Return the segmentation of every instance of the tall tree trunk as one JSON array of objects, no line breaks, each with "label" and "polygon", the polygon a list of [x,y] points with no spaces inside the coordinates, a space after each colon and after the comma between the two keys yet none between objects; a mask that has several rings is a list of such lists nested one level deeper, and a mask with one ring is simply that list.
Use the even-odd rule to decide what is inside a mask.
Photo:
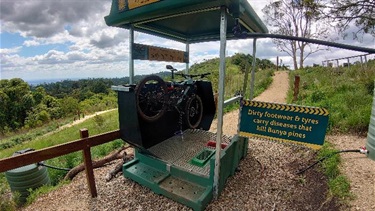
[{"label": "tall tree trunk", "polygon": [[302,43],[300,49],[300,54],[299,63],[300,63],[299,67],[301,70],[304,66],[303,62],[304,64],[304,49],[306,45],[305,43]]},{"label": "tall tree trunk", "polygon": [[293,41],[291,42],[292,56],[294,68],[296,70],[298,69],[297,56],[297,47],[296,43],[297,45],[296,41]]},{"label": "tall tree trunk", "polygon": [[293,55],[293,58],[294,70],[297,70],[298,68],[298,66],[296,54],[295,52]]}]

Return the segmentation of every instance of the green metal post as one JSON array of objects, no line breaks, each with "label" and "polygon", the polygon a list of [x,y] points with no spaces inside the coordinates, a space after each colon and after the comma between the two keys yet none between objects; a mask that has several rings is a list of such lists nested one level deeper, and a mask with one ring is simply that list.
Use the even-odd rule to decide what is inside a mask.
[{"label": "green metal post", "polygon": [[132,25],[129,30],[129,84],[134,84],[134,67],[133,52],[134,34],[134,29],[133,25]]},{"label": "green metal post", "polygon": [[[370,123],[369,123],[367,140],[366,147],[369,153],[367,155],[369,158],[375,161],[375,88],[374,90],[374,95],[373,99],[372,110],[370,118]],[[375,84],[375,81],[374,82]]]},{"label": "green metal post", "polygon": [[256,59],[256,40],[258,39],[254,38],[253,43],[253,60],[251,76],[250,98],[250,100],[252,100],[254,96],[254,89],[255,79],[255,75]]},{"label": "green metal post", "polygon": [[226,8],[222,6],[221,11],[220,36],[220,56],[219,79],[219,86],[218,107],[218,111],[217,115],[218,119],[217,127],[216,144],[215,163],[214,176],[214,198],[217,199],[219,194],[219,181],[220,169],[221,147],[221,142],[223,131],[222,133],[223,119],[224,96],[225,90],[225,65],[226,38],[227,20]]},{"label": "green metal post", "polygon": [[[186,46],[186,51],[188,54],[189,56],[190,54],[189,50],[190,52],[189,45],[189,44],[187,41]],[[185,73],[188,74],[189,70],[189,62],[187,62],[186,65]]]}]

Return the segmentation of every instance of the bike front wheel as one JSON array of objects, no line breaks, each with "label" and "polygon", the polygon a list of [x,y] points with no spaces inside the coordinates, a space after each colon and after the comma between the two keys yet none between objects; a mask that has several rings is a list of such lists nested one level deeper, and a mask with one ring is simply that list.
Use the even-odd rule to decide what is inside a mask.
[{"label": "bike front wheel", "polygon": [[197,95],[192,95],[188,100],[185,106],[185,121],[188,127],[192,129],[193,129],[197,128],[200,124],[202,119],[203,113],[203,104],[201,98]]},{"label": "bike front wheel", "polygon": [[158,76],[154,75],[150,75],[141,80],[139,84],[135,88],[136,99],[137,109],[140,116],[145,120],[151,122],[158,120],[162,116],[164,115],[166,108],[166,96],[167,88],[166,84],[163,79]]}]

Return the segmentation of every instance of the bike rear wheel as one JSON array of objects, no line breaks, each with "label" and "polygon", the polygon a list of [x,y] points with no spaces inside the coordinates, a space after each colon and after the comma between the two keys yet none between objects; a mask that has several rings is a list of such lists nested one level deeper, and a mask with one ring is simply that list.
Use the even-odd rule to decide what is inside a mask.
[{"label": "bike rear wheel", "polygon": [[166,96],[167,88],[166,84],[163,79],[158,76],[154,75],[150,75],[141,80],[139,84],[135,88],[136,99],[137,109],[140,116],[145,120],[151,122],[158,120],[159,118],[163,116],[166,110]]},{"label": "bike rear wheel", "polygon": [[197,128],[200,124],[202,119],[203,113],[203,104],[201,99],[198,95],[194,94],[188,100],[185,106],[185,121],[188,127],[193,129]]}]

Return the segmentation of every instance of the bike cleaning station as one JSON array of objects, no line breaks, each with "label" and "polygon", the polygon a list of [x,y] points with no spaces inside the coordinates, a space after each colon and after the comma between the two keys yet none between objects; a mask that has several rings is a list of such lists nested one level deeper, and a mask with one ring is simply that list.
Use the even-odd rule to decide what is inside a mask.
[{"label": "bike cleaning station", "polygon": [[[226,179],[234,173],[240,161],[247,153],[248,139],[240,136],[229,137],[222,134],[223,119],[224,95],[225,62],[226,40],[236,38],[231,30],[238,22],[246,32],[268,33],[267,29],[247,1],[233,0],[218,0],[214,1],[200,0],[151,0],[147,1],[127,0],[113,0],[110,14],[104,18],[107,25],[128,29],[130,33],[129,40],[130,49],[129,60],[129,85],[112,87],[118,92],[119,117],[121,138],[131,145],[135,146],[135,152],[134,159],[123,166],[123,172],[124,176],[146,186],[156,193],[161,194],[197,210],[203,210],[213,198],[218,196],[223,189]],[[201,75],[188,75],[189,55],[189,44],[220,40],[219,94],[216,108],[211,82],[201,79],[193,79],[197,77],[204,78],[205,74]],[[155,74],[145,78],[136,85],[134,81],[134,63],[135,59],[186,63],[185,80],[180,82],[165,82]],[[137,31],[181,42],[186,44],[186,51],[182,51],[134,43],[134,31]],[[213,133],[208,131],[217,110],[218,119],[217,132]],[[173,75],[174,71],[173,67],[168,66]]]}]

